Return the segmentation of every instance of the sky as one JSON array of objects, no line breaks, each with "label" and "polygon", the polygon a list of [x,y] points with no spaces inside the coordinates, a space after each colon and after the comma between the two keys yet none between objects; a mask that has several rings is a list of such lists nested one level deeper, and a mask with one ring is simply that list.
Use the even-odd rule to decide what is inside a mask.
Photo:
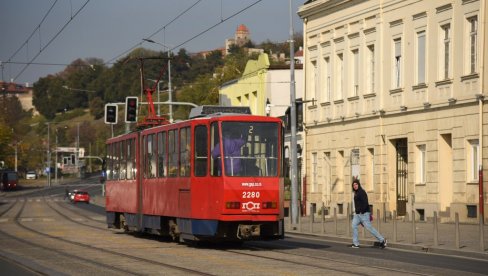
[{"label": "sky", "polygon": [[[290,26],[290,0],[0,0],[0,67],[2,80],[31,85],[40,78],[62,71],[68,64],[79,58],[98,58],[108,63],[112,63],[125,56],[132,47],[142,47],[154,50],[162,50],[163,46],[142,41],[145,37],[168,46],[176,53],[182,47],[191,53],[224,47],[225,39],[234,37],[235,30],[241,23],[248,27],[252,41],[258,43],[268,40],[275,42],[283,42],[289,40]],[[298,9],[306,0],[292,0],[292,19],[294,32],[303,33],[302,21],[297,14]]]}]

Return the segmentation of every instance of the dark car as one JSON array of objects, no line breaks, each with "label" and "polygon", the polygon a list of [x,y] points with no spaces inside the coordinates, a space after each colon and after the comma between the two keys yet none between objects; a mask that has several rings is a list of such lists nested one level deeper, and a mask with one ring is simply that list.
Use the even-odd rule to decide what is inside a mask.
[{"label": "dark car", "polygon": [[18,176],[17,172],[9,170],[0,170],[0,190],[12,190],[17,188],[18,182]]}]

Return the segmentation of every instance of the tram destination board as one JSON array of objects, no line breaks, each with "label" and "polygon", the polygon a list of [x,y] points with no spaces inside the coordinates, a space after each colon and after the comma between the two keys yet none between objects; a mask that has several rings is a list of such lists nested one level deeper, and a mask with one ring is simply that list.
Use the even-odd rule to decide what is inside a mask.
[{"label": "tram destination board", "polygon": [[202,105],[204,106],[199,106],[192,109],[189,117],[192,118],[203,117],[212,114],[223,113],[244,114],[251,114],[250,108],[249,107],[237,106],[220,106]]}]

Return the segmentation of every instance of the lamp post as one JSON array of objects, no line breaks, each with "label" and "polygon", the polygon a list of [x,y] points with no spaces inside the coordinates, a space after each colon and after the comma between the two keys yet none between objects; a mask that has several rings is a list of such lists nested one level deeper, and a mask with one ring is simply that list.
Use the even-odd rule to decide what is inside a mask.
[{"label": "lamp post", "polygon": [[58,140],[58,130],[56,127],[55,132],[56,133],[55,140],[55,184],[58,184],[58,178],[57,180],[58,172]]},{"label": "lamp post", "polygon": [[51,123],[47,122],[48,129],[47,130],[47,161],[46,159],[47,167],[47,184],[49,188],[51,185],[50,167],[51,159],[50,142],[50,124]]},{"label": "lamp post", "polygon": [[168,61],[168,83],[169,99],[168,101],[170,102],[169,107],[169,120],[172,124],[173,120],[173,116],[172,107],[171,101],[172,103],[172,92],[171,75],[171,71],[170,52],[170,47],[162,43],[160,43],[150,39],[142,39],[145,41],[151,43],[157,44],[167,49]]},{"label": "lamp post", "polygon": [[289,3],[290,32],[290,75],[290,99],[291,107],[290,111],[291,121],[291,150],[290,148],[291,156],[291,211],[292,224],[298,224],[298,184],[297,173],[298,169],[297,162],[298,161],[297,154],[296,120],[297,122],[296,113],[296,105],[295,103],[296,99],[295,91],[294,58],[294,46],[293,35],[292,12],[292,5],[290,0]]}]

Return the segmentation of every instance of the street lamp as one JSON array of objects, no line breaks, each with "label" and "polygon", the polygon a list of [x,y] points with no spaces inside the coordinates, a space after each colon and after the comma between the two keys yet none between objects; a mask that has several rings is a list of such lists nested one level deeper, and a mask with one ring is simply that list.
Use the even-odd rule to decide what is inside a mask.
[{"label": "street lamp", "polygon": [[160,43],[150,39],[143,39],[143,41],[160,45],[167,49],[168,59],[168,80],[169,102],[169,120],[172,124],[173,120],[173,116],[172,107],[171,101],[172,103],[172,94],[171,75],[171,71],[170,52],[170,47],[162,43]]}]

